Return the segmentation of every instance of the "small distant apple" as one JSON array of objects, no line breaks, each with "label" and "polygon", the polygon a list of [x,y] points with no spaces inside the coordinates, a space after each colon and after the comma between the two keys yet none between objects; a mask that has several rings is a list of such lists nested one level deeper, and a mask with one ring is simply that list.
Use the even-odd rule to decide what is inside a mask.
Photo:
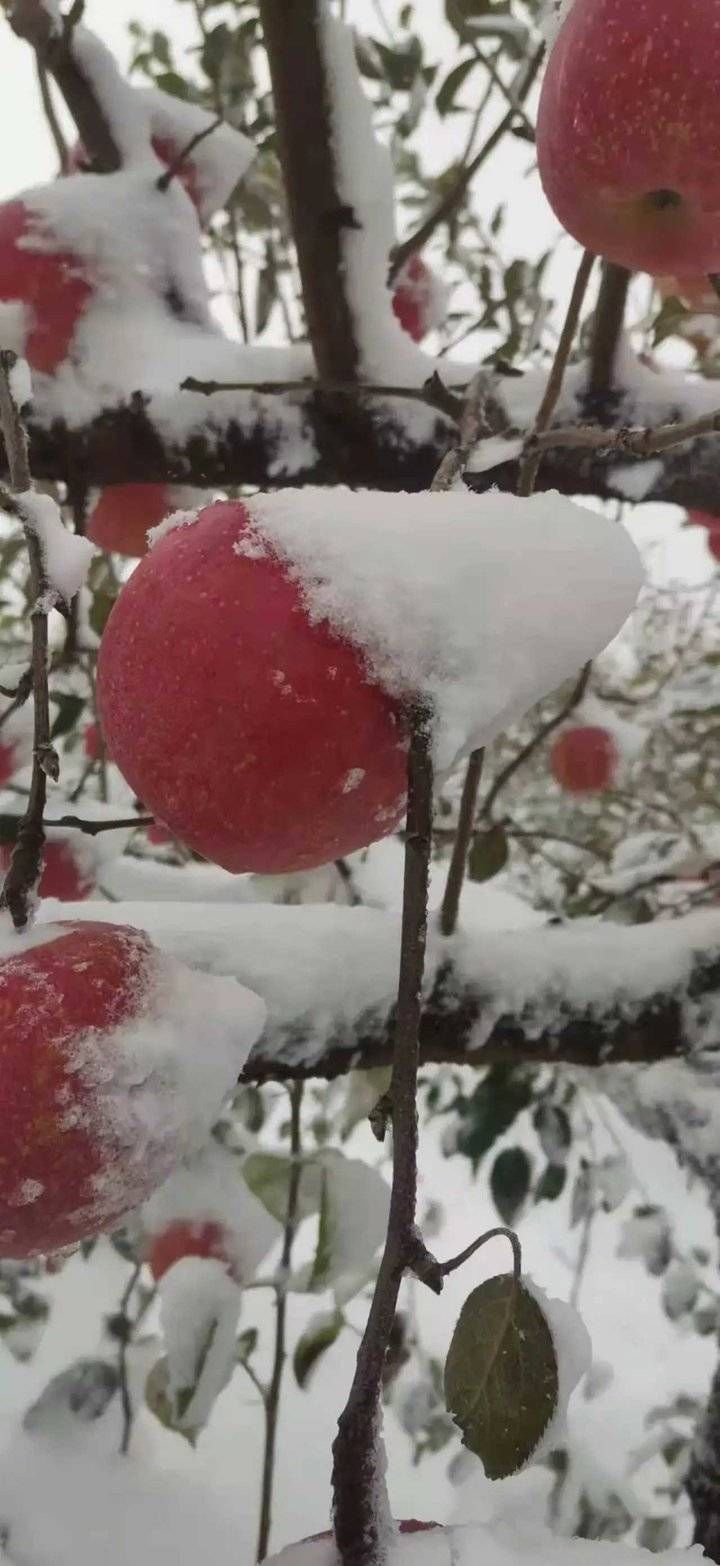
[{"label": "small distant apple", "polygon": [[148,1244],[146,1258],[155,1281],[159,1282],[166,1272],[177,1262],[188,1257],[218,1260],[226,1264],[230,1276],[236,1276],[236,1281],[241,1281],[236,1272],[233,1256],[233,1238],[218,1221],[179,1219],[169,1224],[160,1232],[152,1236]]},{"label": "small distant apple", "polygon": [[[70,837],[60,838],[53,836],[46,841],[43,851],[43,864],[38,889],[39,896],[70,902],[84,900],[90,896],[96,883],[90,860],[86,863],[82,863],[75,852]],[[2,843],[0,847],[0,876],[8,871],[12,855],[12,844]]]},{"label": "small distant apple", "polygon": [[395,315],[403,329],[417,344],[433,329],[440,325],[444,316],[444,309],[439,308],[444,302],[444,292],[437,276],[420,255],[416,253],[411,255],[397,275],[392,296],[392,307]]},{"label": "small distant apple", "polygon": [[124,484],[108,486],[102,490],[88,518],[87,535],[98,547],[134,558],[141,558],[148,550],[147,533],[177,508],[172,487],[161,484]]},{"label": "small distant apple", "polygon": [[612,736],[603,726],[583,725],[567,729],[555,741],[550,752],[549,763],[551,772],[555,779],[566,792],[579,794],[599,792],[611,786],[616,774],[619,763],[619,751]]}]

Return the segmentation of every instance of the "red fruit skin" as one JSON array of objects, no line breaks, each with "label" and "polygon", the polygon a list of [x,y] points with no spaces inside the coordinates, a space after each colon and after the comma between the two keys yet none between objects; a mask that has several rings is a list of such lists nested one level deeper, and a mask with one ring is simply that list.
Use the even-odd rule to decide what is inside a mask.
[{"label": "red fruit skin", "polygon": [[164,846],[173,841],[172,835],[165,826],[156,821],[153,825],[147,827],[146,833],[148,841],[154,846]]},{"label": "red fruit skin", "polygon": [[167,486],[156,484],[126,484],[109,486],[102,491],[88,519],[87,536],[100,548],[140,559],[148,551],[147,531],[156,526],[173,510],[172,496]]},{"label": "red fruit skin", "polygon": [[[95,879],[80,865],[68,843],[55,840],[46,841],[44,849],[43,868],[38,888],[40,897],[51,897],[61,901],[77,901],[86,899],[94,889]],[[12,845],[0,843],[0,874],[4,875],[9,867],[12,854]]]},{"label": "red fruit skin", "polygon": [[720,516],[705,511],[694,509],[689,509],[687,514],[688,522],[693,525],[705,528],[711,531],[720,527]]},{"label": "red fruit skin", "polygon": [[0,302],[22,302],[26,308],[25,356],[32,370],[52,374],[68,355],[77,324],[94,291],[83,275],[81,261],[67,252],[32,248],[39,231],[38,222],[21,200],[0,205]]},{"label": "red fruit skin", "polygon": [[720,521],[713,527],[708,529],[707,536],[707,544],[711,555],[716,561],[720,561]]},{"label": "red fruit skin", "polygon": [[567,730],[555,740],[550,753],[550,769],[555,779],[566,792],[581,794],[602,791],[612,783],[619,761],[617,746],[608,731],[599,726],[579,726]]},{"label": "red fruit skin", "polygon": [[[330,1541],[333,1537],[332,1530],[327,1530],[304,1538],[291,1545],[285,1547],[278,1555],[266,1561],[265,1566],[274,1566],[275,1561],[290,1561],[293,1550],[308,1543]],[[403,1519],[398,1525],[400,1534],[410,1534],[420,1531],[431,1531],[442,1526],[434,1521],[422,1521],[414,1519]]]},{"label": "red fruit skin", "polygon": [[397,829],[404,810],[407,735],[398,706],[366,678],[360,656],[323,623],[310,624],[299,590],[276,558],[239,555],[233,547],[251,528],[250,514],[240,502],[220,501],[206,508],[194,524],[176,529],[160,541],[134,572],[113,608],[100,646],[98,688],[103,730],[113,758],[136,793],[179,839],[204,857],[233,872],[282,873],[306,869],[339,858]]},{"label": "red fruit skin", "polygon": [[14,746],[10,745],[0,745],[0,787],[4,786],[13,776],[17,768],[17,758]]},{"label": "red fruit skin", "polygon": [[83,748],[88,761],[97,762],[108,754],[100,724],[92,721],[86,728],[83,735]]},{"label": "red fruit skin", "polygon": [[156,1282],[178,1261],[188,1257],[197,1257],[218,1260],[227,1264],[230,1275],[234,1276],[228,1253],[228,1235],[221,1225],[214,1221],[178,1220],[168,1225],[161,1233],[152,1237],[147,1248],[146,1259]]},{"label": "red fruit skin", "polygon": [[[717,111],[717,85],[720,78],[720,0],[580,0],[575,0],[549,57],[540,100],[537,127],[538,166],[545,193],[560,223],[584,246],[625,267],[681,278],[720,269],[720,118]],[[678,196],[676,203],[655,196],[657,192]]]},{"label": "red fruit skin", "polygon": [[411,254],[398,277],[392,297],[392,309],[404,331],[417,343],[423,340],[431,326],[426,317],[426,295],[432,277],[426,264],[418,254]]},{"label": "red fruit skin", "polygon": [[163,1174],[138,1165],[114,1128],[112,1092],[103,1105],[103,1080],[114,1066],[112,1030],[139,1015],[157,957],[146,935],[132,928],[89,923],[63,926],[64,934],[46,944],[0,959],[0,1079],[2,1083],[2,1149],[0,1153],[0,1256],[18,1258],[57,1250],[115,1225],[126,1212],[146,1199]]}]

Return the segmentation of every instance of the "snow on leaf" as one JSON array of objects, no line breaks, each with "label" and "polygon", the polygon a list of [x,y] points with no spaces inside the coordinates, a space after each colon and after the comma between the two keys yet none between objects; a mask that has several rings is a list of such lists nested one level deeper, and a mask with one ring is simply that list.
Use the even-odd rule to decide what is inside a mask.
[{"label": "snow on leaf", "polygon": [[215,1402],[231,1377],[237,1358],[237,1325],[242,1297],[240,1288],[230,1279],[222,1262],[209,1258],[185,1257],[173,1265],[159,1283],[161,1319],[166,1352],[163,1371],[156,1368],[150,1391],[162,1412],[157,1416],[182,1433],[195,1436],[206,1424]]},{"label": "snow on leaf", "polygon": [[42,1431],[46,1434],[62,1434],[67,1428],[68,1413],[83,1422],[93,1422],[101,1417],[118,1388],[118,1371],[113,1365],[102,1359],[83,1358],[72,1364],[53,1378],[24,1415],[23,1428],[30,1432]]},{"label": "snow on leaf", "polygon": [[[255,1152],[248,1156],[243,1166],[244,1177],[250,1191],[277,1221],[284,1224],[287,1217],[291,1173],[293,1165],[291,1158],[282,1155],[266,1152]],[[321,1199],[321,1172],[315,1159],[303,1160],[296,1201],[297,1215],[301,1220],[318,1212]]]},{"label": "snow on leaf", "polygon": [[344,1317],[340,1311],[336,1310],[328,1313],[319,1313],[311,1319],[297,1343],[293,1359],[293,1367],[297,1384],[302,1388],[306,1387],[311,1374],[322,1355],[336,1342],[344,1325]]}]

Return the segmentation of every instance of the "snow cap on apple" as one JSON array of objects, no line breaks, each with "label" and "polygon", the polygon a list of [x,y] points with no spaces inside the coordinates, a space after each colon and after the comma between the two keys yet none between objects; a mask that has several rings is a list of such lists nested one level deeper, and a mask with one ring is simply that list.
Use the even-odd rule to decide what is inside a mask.
[{"label": "snow cap on apple", "polygon": [[0,1171],[0,1256],[18,1258],[56,1250],[113,1227],[165,1180],[178,1162],[206,1142],[211,1125],[264,1024],[265,1004],[233,980],[196,973],[157,950],[143,932],[118,925],[86,923],[37,926],[29,935],[18,936],[5,925],[0,935],[0,1050],[4,1109],[2,1167]]},{"label": "snow cap on apple", "polygon": [[537,134],[538,167],[545,192],[558,220],[581,245],[627,268],[678,277],[720,271],[720,124],[717,113],[717,83],[720,76],[720,0],[582,0],[574,0],[562,23],[547,64],[538,113]]},{"label": "snow cap on apple", "polygon": [[552,493],[526,500],[499,493],[478,497],[466,493],[405,495],[309,489],[256,496],[246,503],[222,501],[160,528],[155,545],[123,589],[108,622],[99,653],[98,686],[103,727],[112,756],[139,797],[185,844],[231,871],[287,872],[329,862],[394,831],[404,812],[409,708],[420,703],[430,715],[434,765],[443,775],[471,749],[491,739],[607,644],[632,608],[642,579],[637,552],[623,528]]},{"label": "snow cap on apple", "polygon": [[215,1143],[210,1143],[196,1155],[185,1161],[153,1195],[142,1210],[142,1226],[147,1237],[146,1250],[147,1260],[157,1282],[180,1260],[191,1257],[221,1261],[234,1281],[240,1285],[247,1284],[281,1233],[281,1226],[247,1186],[243,1177],[241,1158]]}]

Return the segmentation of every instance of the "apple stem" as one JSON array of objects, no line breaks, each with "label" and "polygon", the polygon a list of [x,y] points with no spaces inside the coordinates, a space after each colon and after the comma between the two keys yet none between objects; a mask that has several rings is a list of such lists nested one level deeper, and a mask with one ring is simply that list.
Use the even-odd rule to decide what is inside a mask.
[{"label": "apple stem", "polygon": [[543,397],[532,429],[525,442],[525,449],[521,461],[518,485],[518,496],[528,498],[533,494],[541,460],[541,452],[533,445],[534,439],[549,428],[560,396],[564,377],[579,324],[581,312],[596,257],[586,249],[581,257],[557,348]]},{"label": "apple stem", "polygon": [[382,1374],[393,1327],[400,1287],[405,1271],[416,1267],[422,1244],[415,1228],[418,1134],[416,1097],[419,1060],[419,1031],[426,946],[429,869],[432,842],[433,776],[429,714],[423,709],[413,713],[408,760],[408,798],[400,968],[390,1097],[393,1133],[393,1175],[387,1238],[366,1327],[358,1353],[354,1378],[333,1447],[333,1511],[336,1542],[343,1566],[380,1566],[392,1535],[380,1433]]},{"label": "apple stem", "polygon": [[629,271],[612,263],[604,262],[600,286],[593,319],[589,351],[589,370],[587,392],[589,398],[604,399],[613,388],[615,365],[619,341],[623,326],[631,275]]},{"label": "apple stem", "polygon": [[[26,811],[19,825],[17,840],[0,896],[0,909],[8,910],[18,931],[25,929],[31,920],[34,890],[40,875],[45,837],[43,822],[47,793],[47,776],[57,777],[58,761],[51,743],[48,676],[48,586],[40,540],[35,530],[24,522],[19,507],[15,512],[23,525],[29,556],[32,651],[31,662],[34,709],[34,737],[32,776]],[[11,376],[18,356],[10,350],[0,350],[0,425],[5,446],[11,486],[16,495],[26,494],[32,489],[27,436],[12,388]]]},{"label": "apple stem", "polygon": [[301,1111],[304,1085],[301,1081],[293,1084],[289,1090],[291,1111],[290,1126],[290,1141],[291,1165],[288,1189],[288,1197],[279,1274],[280,1281],[275,1287],[276,1301],[275,1340],[273,1365],[270,1380],[263,1397],[265,1420],[265,1439],[257,1552],[257,1561],[261,1562],[267,1557],[272,1519],[272,1504],[276,1457],[277,1433],[282,1385],[287,1354],[286,1347],[287,1305],[288,1294],[287,1279],[298,1222],[298,1203],[302,1164]]}]

